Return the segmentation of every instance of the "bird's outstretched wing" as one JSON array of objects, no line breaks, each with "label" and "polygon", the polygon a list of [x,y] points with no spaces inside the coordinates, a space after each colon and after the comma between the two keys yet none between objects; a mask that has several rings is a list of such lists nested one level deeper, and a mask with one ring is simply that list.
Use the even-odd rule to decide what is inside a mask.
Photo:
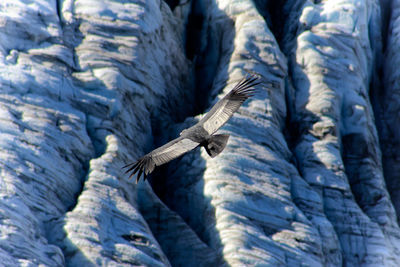
[{"label": "bird's outstretched wing", "polygon": [[138,172],[136,183],[138,182],[143,172],[145,181],[147,175],[151,173],[156,167],[166,163],[199,146],[200,144],[191,140],[183,137],[179,137],[152,151],[139,159],[137,162],[131,163],[122,168],[130,168],[125,172],[127,173],[131,172],[130,179],[134,174]]},{"label": "bird's outstretched wing", "polygon": [[226,96],[219,100],[205,116],[198,122],[210,135],[214,133],[228,121],[239,108],[244,101],[248,98],[252,96],[255,91],[254,86],[260,84],[256,75],[252,75],[242,79]]}]

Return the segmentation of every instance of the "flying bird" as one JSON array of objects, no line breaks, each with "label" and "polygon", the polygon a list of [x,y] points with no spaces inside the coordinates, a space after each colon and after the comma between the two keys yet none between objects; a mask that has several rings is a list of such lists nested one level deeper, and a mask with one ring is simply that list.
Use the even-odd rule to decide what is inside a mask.
[{"label": "flying bird", "polygon": [[230,136],[226,134],[213,134],[229,120],[247,98],[251,97],[255,91],[254,86],[260,84],[256,75],[251,75],[242,79],[230,92],[217,102],[205,116],[195,125],[182,131],[179,137],[156,149],[145,155],[133,163],[128,164],[122,168],[128,168],[126,173],[131,172],[130,179],[137,172],[136,184],[139,180],[141,175],[144,174],[144,181],[147,175],[154,171],[155,167],[162,165],[190,151],[199,146],[204,147],[209,156],[213,158],[219,154],[225,147]]}]

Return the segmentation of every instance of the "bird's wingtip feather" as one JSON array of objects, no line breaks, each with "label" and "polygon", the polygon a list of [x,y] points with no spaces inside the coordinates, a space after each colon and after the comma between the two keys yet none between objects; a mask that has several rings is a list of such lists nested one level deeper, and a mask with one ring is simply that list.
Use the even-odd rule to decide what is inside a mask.
[{"label": "bird's wingtip feather", "polygon": [[144,156],[136,161],[136,162],[128,164],[121,168],[125,168],[129,167],[130,168],[125,171],[125,173],[130,173],[129,178],[130,179],[132,179],[135,174],[137,173],[136,182],[137,184],[143,173],[144,179],[145,180],[148,174],[149,174],[155,169],[155,165],[152,160],[151,156]]}]

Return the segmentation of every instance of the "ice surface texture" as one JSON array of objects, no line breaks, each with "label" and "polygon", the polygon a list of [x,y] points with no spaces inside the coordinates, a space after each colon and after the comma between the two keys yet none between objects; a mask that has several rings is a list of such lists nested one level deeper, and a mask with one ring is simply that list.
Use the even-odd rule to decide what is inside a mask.
[{"label": "ice surface texture", "polygon": [[[355,266],[398,266],[400,259],[400,232],[397,215],[400,211],[400,82],[400,19],[400,2],[396,0],[338,1],[301,1],[225,0],[171,1],[73,0],[45,1],[1,0],[0,8],[0,265],[9,266]],[[231,135],[227,147],[218,157],[211,159],[204,150],[197,149],[159,169],[147,181],[136,184],[125,175],[121,167],[177,136],[182,129],[192,125],[221,97],[227,93],[246,73],[257,73],[263,82],[254,97],[248,100],[220,131]]]}]

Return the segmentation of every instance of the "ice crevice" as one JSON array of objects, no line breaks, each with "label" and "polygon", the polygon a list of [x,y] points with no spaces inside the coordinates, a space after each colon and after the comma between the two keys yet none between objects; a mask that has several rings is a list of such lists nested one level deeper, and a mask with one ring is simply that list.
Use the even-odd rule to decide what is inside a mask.
[{"label": "ice crevice", "polygon": [[[366,261],[377,262],[380,256],[374,254],[374,248],[367,245],[360,250],[353,250],[348,242],[354,244],[360,238],[369,244],[368,239],[382,240],[377,242],[390,243],[389,250],[393,251],[383,256],[384,265],[396,261],[392,256],[398,249],[397,241],[393,242],[393,236],[397,231],[396,213],[386,189],[381,160],[381,151],[371,102],[377,94],[370,94],[370,87],[375,79],[372,75],[379,72],[379,56],[381,52],[381,13],[379,4],[375,1],[369,1],[361,5],[353,5],[353,1],[344,1],[340,4],[334,5],[330,2],[313,3],[306,1],[299,13],[289,12],[302,23],[286,26],[286,33],[298,36],[293,43],[286,42],[285,52],[288,56],[294,96],[293,120],[298,129],[294,149],[301,175],[322,197],[324,205],[324,212],[334,228],[340,242],[344,264],[361,264]],[[371,235],[359,237],[358,232],[364,230],[365,226],[372,231]],[[350,225],[360,229],[348,231]],[[339,204],[331,199],[342,199]],[[343,216],[348,218],[347,222],[342,221]],[[353,196],[357,203],[350,201]],[[348,211],[351,215],[344,215]]]},{"label": "ice crevice", "polygon": [[[225,266],[361,266],[365,265],[396,266],[399,261],[400,241],[397,212],[400,206],[398,178],[399,171],[398,94],[398,1],[357,0],[325,1],[239,1],[217,0],[176,1],[142,0],[126,1],[108,0],[34,1],[2,0],[0,4],[0,194],[0,263],[8,266],[41,265],[50,266]],[[120,167],[178,136],[181,130],[192,125],[249,72],[258,74],[262,82],[255,93],[219,132],[230,134],[228,145],[218,157],[211,160],[203,149],[197,149],[155,171],[147,181],[134,184]]]}]

